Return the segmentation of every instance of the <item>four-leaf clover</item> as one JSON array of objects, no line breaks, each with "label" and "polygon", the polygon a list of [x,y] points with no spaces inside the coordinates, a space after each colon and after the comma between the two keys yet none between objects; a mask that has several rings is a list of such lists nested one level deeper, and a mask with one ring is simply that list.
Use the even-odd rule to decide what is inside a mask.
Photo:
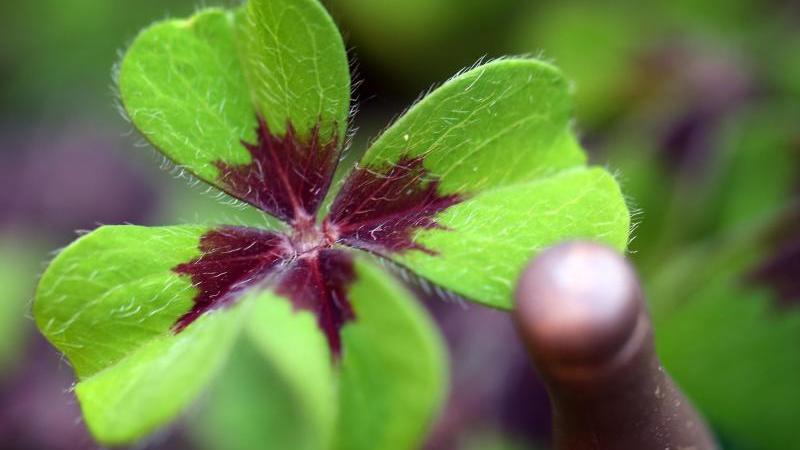
[{"label": "four-leaf clover", "polygon": [[45,336],[71,360],[79,380],[76,389],[88,426],[100,442],[115,444],[135,440],[174,418],[212,379],[239,338],[253,342],[276,377],[280,377],[308,432],[301,447],[408,449],[418,444],[443,395],[445,359],[438,336],[424,312],[385,268],[401,267],[438,289],[493,307],[510,308],[512,284],[527,259],[546,246],[568,238],[592,238],[623,249],[628,240],[629,214],[615,179],[602,169],[586,167],[585,157],[570,127],[569,85],[553,65],[527,58],[500,59],[455,76],[411,108],[372,144],[338,189],[330,189],[347,133],[351,86],[345,48],[334,23],[316,0],[252,0],[236,10],[206,9],[185,20],[166,20],[142,31],[124,56],[118,76],[123,105],[138,130],[176,166],[233,197],[284,222],[278,229],[188,225],[164,227],[104,226],[78,239],[54,260],[40,281],[35,306],[36,321]]}]

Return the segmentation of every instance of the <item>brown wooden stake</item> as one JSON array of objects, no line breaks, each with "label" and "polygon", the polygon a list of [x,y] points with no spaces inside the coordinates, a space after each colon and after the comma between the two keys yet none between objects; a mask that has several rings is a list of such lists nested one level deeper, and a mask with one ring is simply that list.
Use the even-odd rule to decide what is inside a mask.
[{"label": "brown wooden stake", "polygon": [[652,326],[643,301],[642,292],[634,270],[617,252],[600,245],[587,242],[571,242],[546,250],[525,269],[517,287],[514,317],[519,332],[549,392],[553,409],[554,447],[559,450],[603,449],[636,450],[697,450],[716,449],[717,445],[705,422],[665,372],[654,349]]}]

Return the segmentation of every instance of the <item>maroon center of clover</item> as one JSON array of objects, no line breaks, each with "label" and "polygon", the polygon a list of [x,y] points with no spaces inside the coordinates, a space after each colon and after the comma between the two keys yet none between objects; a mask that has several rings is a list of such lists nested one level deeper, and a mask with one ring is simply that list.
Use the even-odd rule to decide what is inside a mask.
[{"label": "maroon center of clover", "polygon": [[355,317],[348,295],[349,287],[356,279],[350,247],[366,250],[384,256],[414,250],[437,254],[414,240],[415,232],[420,229],[442,228],[434,219],[437,214],[464,199],[458,194],[442,195],[438,193],[439,181],[428,174],[423,164],[424,157],[405,158],[385,167],[357,167],[350,175],[334,201],[329,215],[321,221],[316,220],[318,210],[327,192],[338,161],[338,140],[336,136],[323,143],[318,126],[312,129],[308,140],[300,139],[290,123],[283,138],[272,135],[265,121],[258,119],[257,143],[242,143],[251,155],[251,163],[231,166],[222,161],[214,162],[219,171],[218,184],[229,194],[285,221],[291,228],[285,233],[242,227],[224,226],[210,230],[201,237],[199,247],[201,255],[194,260],[174,267],[174,272],[190,277],[197,291],[192,308],[176,321],[174,328],[178,333],[207,311],[227,305],[235,301],[243,291],[254,287],[273,288],[276,293],[289,299],[295,309],[314,312],[335,358],[341,353],[340,329]]}]

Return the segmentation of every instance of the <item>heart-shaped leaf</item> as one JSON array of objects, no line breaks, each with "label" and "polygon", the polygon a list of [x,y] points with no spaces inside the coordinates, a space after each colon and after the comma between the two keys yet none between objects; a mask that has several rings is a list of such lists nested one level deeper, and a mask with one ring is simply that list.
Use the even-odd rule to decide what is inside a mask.
[{"label": "heart-shaped leaf", "polygon": [[586,169],[584,155],[571,131],[568,83],[555,68],[539,61],[526,59],[506,59],[486,64],[456,77],[418,103],[375,142],[343,186],[331,208],[330,220],[345,243],[391,258],[433,282],[475,301],[498,307],[510,307],[512,284],[527,259],[539,250],[560,240],[580,238],[596,239],[623,250],[628,241],[629,214],[615,179],[601,169]]},{"label": "heart-shaped leaf", "polygon": [[190,281],[172,271],[173,267],[199,254],[198,242],[206,227],[184,226],[153,228],[130,226],[106,226],[80,238],[59,254],[44,273],[37,289],[34,312],[39,328],[46,337],[69,358],[79,378],[85,378],[116,364],[150,340],[168,333],[178,317],[191,307],[194,290]]},{"label": "heart-shaped leaf", "polygon": [[572,109],[568,82],[555,67],[536,59],[500,59],[475,68],[455,77],[425,97],[394,123],[368,150],[361,162],[364,167],[381,168],[404,159],[422,158],[428,176],[439,180],[441,192],[468,194],[517,183],[530,181],[585,163],[586,158],[575,140],[570,126]]},{"label": "heart-shaped leaf", "polygon": [[247,76],[256,108],[275,133],[281,135],[285,133],[287,123],[291,123],[302,136],[307,138],[309,131],[319,126],[322,137],[344,138],[350,106],[350,77],[344,45],[335,24],[319,2],[308,0],[249,0],[245,7],[246,12],[241,23],[238,36],[242,49],[242,63]]},{"label": "heart-shaped leaf", "polygon": [[172,330],[176,322],[191,306],[195,290],[190,282],[172,270],[177,264],[198,254],[198,240],[206,227],[187,226],[155,228],[128,226],[107,226],[82,237],[59,255],[44,274],[38,287],[34,311],[38,326],[45,336],[69,358],[79,378],[76,390],[88,426],[99,441],[115,444],[128,442],[152,431],[175,417],[209,380],[223,361],[238,330],[236,310],[206,315],[177,336]]},{"label": "heart-shaped leaf", "polygon": [[362,257],[355,260],[357,279],[353,284],[349,295],[358,319],[343,329],[344,353],[339,381],[339,408],[335,450],[375,449],[400,450],[419,448],[429,426],[439,409],[445,393],[446,359],[443,343],[431,320],[415,299],[394,279],[383,270]]},{"label": "heart-shaped leaf", "polygon": [[128,49],[120,66],[118,82],[124,108],[135,126],[159,150],[175,163],[207,182],[216,185],[220,174],[215,164],[219,160],[232,164],[244,164],[250,162],[250,156],[241,143],[243,139],[251,142],[255,141],[256,112],[241,64],[235,34],[235,13],[212,9],[203,11],[188,19],[159,22],[142,31]]},{"label": "heart-shaped leaf", "polygon": [[178,335],[166,335],[150,340],[115,364],[104,370],[81,380],[75,388],[88,427],[99,441],[108,444],[125,444],[148,434],[174,419],[203,389],[222,366],[240,329],[241,312],[239,308],[207,314]]},{"label": "heart-shaped leaf", "polygon": [[170,20],[156,24],[142,32],[127,51],[120,68],[119,83],[123,104],[132,121],[151,143],[180,167],[237,198],[289,222],[301,216],[314,216],[326,192],[336,167],[349,112],[350,82],[346,56],[341,38],[331,19],[315,0],[253,0],[236,12],[212,9],[201,12],[187,20]]}]

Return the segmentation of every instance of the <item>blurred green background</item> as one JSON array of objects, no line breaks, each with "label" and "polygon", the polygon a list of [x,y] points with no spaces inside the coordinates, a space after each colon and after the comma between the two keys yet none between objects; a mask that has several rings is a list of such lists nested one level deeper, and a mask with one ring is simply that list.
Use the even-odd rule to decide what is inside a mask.
[{"label": "blurred green background", "polygon": [[[800,449],[797,421],[800,417],[800,4],[795,0],[657,0],[652,2],[539,0],[330,0],[325,2],[344,32],[358,80],[359,131],[349,152],[354,159],[376,133],[426,89],[479,60],[510,54],[528,54],[555,61],[574,82],[576,127],[594,161],[616,172],[635,214],[636,228],[629,252],[644,280],[656,328],[657,344],[667,369],[706,415],[726,449]],[[96,449],[81,423],[79,410],[69,389],[73,380],[70,368],[36,333],[29,311],[35,280],[54,250],[69,243],[77,232],[105,223],[169,224],[187,221],[219,223],[255,220],[157,169],[161,159],[145,147],[117,110],[111,71],[119,53],[143,26],[157,19],[187,15],[197,7],[194,0],[40,0],[24,2],[1,1],[0,6],[0,402],[0,436],[6,449]],[[427,449],[545,449],[548,441],[549,413],[547,399],[520,347],[506,315],[477,307],[426,299],[449,342],[452,368],[451,395],[437,423],[433,425]],[[255,401],[252,393],[268,389],[246,348],[234,357],[230,370],[254,374],[235,386],[220,384],[179,423],[145,442],[146,448],[264,448],[257,403],[249,415],[229,405]]]}]

